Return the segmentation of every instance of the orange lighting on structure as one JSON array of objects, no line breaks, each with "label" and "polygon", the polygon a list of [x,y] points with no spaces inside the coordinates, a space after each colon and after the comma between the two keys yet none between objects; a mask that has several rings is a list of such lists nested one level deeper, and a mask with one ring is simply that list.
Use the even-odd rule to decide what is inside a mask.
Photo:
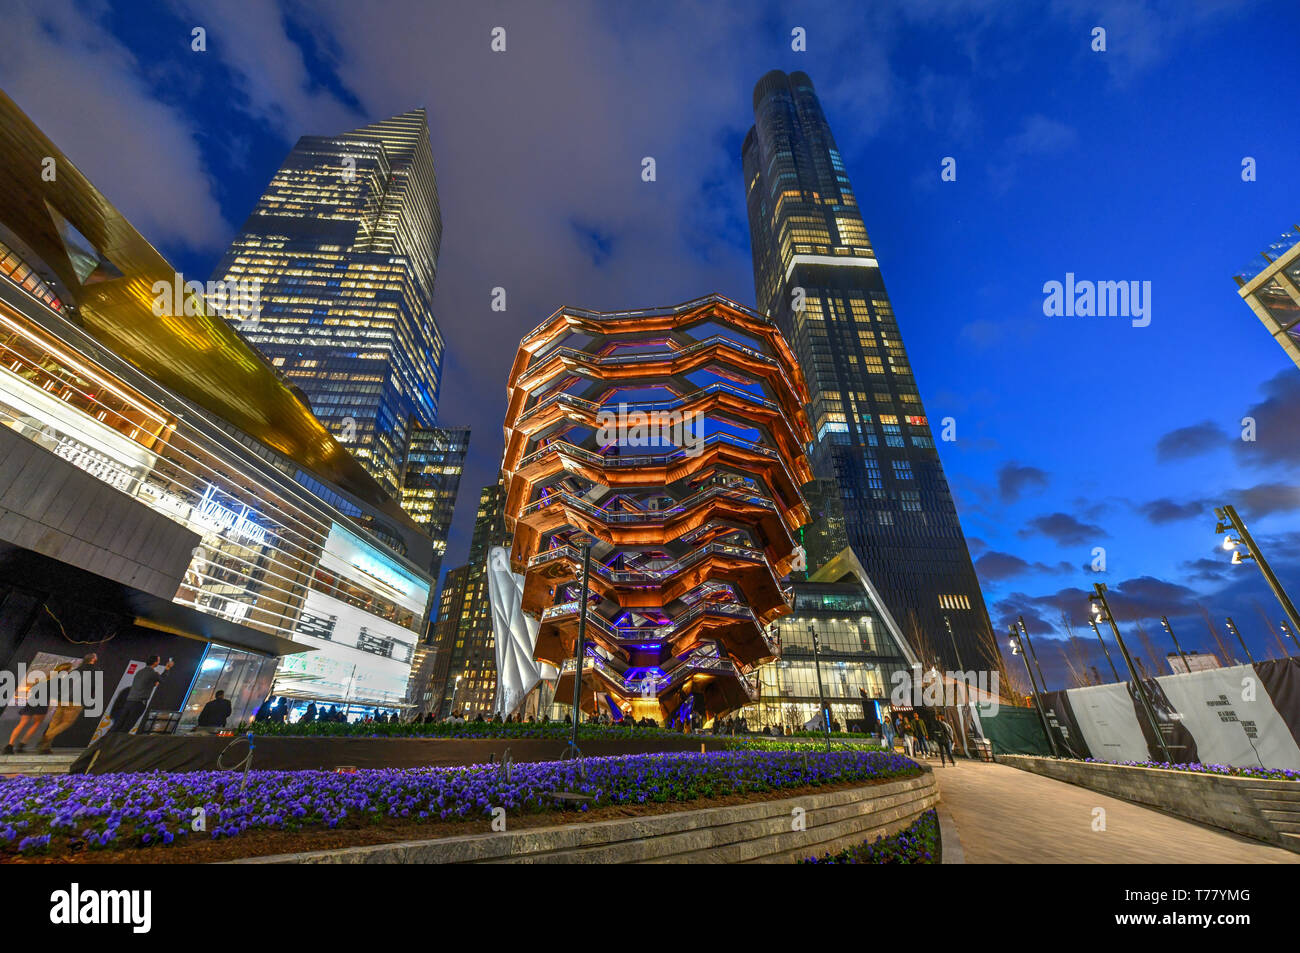
[{"label": "orange lighting on structure", "polygon": [[663,720],[686,710],[714,718],[758,700],[756,666],[780,655],[768,626],[792,607],[782,580],[792,564],[809,510],[800,489],[813,478],[803,449],[813,438],[805,415],[806,385],[790,349],[772,320],[716,294],[670,309],[608,313],[562,309],[524,338],[509,376],[504,465],[507,527],[513,532],[512,566],[526,577],[522,609],[541,620],[536,655],[563,670],[555,698],[572,698],[582,546],[592,544],[582,699],[588,711],[609,700],[624,711]]}]

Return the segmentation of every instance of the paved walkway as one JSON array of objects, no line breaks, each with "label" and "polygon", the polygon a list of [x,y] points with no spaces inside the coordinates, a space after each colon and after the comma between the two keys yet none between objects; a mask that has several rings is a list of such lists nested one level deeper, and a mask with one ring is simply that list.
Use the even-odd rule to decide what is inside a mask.
[{"label": "paved walkway", "polygon": [[[1300,854],[1180,819],[1141,806],[1007,766],[963,760],[956,766],[941,767],[931,760],[941,791],[941,804],[955,826],[966,863],[1096,863],[1100,864],[1203,863],[1298,864]],[[1092,830],[1094,808],[1105,808],[1106,831]]]}]

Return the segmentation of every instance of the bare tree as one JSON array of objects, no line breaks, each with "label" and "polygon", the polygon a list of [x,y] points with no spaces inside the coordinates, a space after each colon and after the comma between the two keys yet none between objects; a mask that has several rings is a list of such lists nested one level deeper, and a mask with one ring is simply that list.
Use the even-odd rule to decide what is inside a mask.
[{"label": "bare tree", "polygon": [[1057,624],[1067,638],[1061,643],[1061,652],[1067,668],[1076,687],[1085,687],[1093,683],[1087,659],[1086,643],[1078,637],[1074,625],[1067,612],[1062,610]]},{"label": "bare tree", "polygon": [[1235,657],[1230,654],[1221,639],[1217,629],[1213,622],[1209,612],[1202,603],[1197,603],[1198,608],[1202,614],[1215,644],[1217,645],[1219,652],[1219,657],[1221,664],[1228,665],[1236,662]]},{"label": "bare tree", "polygon": [[1252,602],[1268,630],[1272,634],[1278,649],[1278,658],[1284,659],[1289,656],[1279,632],[1273,625],[1263,607],[1258,600],[1253,599]]},{"label": "bare tree", "polygon": [[1153,665],[1159,674],[1159,661],[1162,657],[1162,654],[1151,639],[1142,623],[1140,619],[1135,617],[1134,624],[1139,640]]}]

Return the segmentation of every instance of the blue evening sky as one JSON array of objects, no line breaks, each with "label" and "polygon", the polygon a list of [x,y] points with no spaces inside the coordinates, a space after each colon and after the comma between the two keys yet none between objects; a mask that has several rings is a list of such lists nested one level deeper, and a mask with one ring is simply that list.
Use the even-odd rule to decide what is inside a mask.
[{"label": "blue evening sky", "polygon": [[[1217,651],[1198,608],[1234,617],[1257,656],[1278,654],[1260,608],[1275,625],[1282,615],[1251,565],[1230,568],[1213,535],[1212,505],[1234,501],[1289,584],[1300,589],[1300,494],[1291,475],[1300,459],[1300,374],[1238,296],[1232,275],[1300,218],[1300,124],[1294,104],[1299,8],[1290,2],[806,3],[297,3],[246,2],[106,4],[48,0],[19,6],[0,39],[0,85],[188,277],[205,278],[297,136],[337,132],[421,105],[428,108],[444,223],[435,305],[448,346],[441,419],[475,428],[447,567],[464,558],[479,487],[496,479],[506,374],[517,338],[562,305],[616,309],[671,304],[716,291],[753,305],[739,148],[750,123],[752,84],[772,67],[810,73],[848,167],[931,421],[954,417],[958,440],[939,446],[997,631],[1019,612],[1042,639],[1059,638],[1062,609],[1082,623],[1090,584],[1105,580],[1123,626],[1140,619],[1162,653],[1158,616],[1169,614],[1188,647]],[[1078,279],[1150,281],[1153,320],[1143,329],[1120,317],[1044,317],[1043,282]],[[1054,686],[1065,678],[1059,650],[1039,648]],[[641,157],[656,157],[657,182],[640,181]],[[939,181],[942,157],[956,158],[957,181]],[[496,286],[509,292],[505,314],[488,307]],[[1240,440],[1242,417],[1256,418],[1257,441]],[[1095,26],[1107,29],[1105,53],[1089,49]],[[1242,158],[1254,157],[1258,180],[1242,182]],[[806,29],[807,52],[791,50],[793,28]],[[506,28],[506,51],[488,48],[496,26]],[[193,28],[207,30],[207,51],[191,50]],[[1105,547],[1106,572],[1092,572],[1093,548]]]}]

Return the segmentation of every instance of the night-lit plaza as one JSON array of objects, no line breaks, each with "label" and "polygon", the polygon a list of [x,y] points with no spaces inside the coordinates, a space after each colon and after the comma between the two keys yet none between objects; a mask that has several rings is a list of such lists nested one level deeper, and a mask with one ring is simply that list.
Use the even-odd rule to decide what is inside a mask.
[{"label": "night-lit plaza", "polygon": [[[1300,424],[1300,128],[1274,95],[1292,80],[1297,13],[1289,4],[906,2],[802,4],[345,3],[17,2],[0,37],[0,862],[16,911],[51,927],[186,938],[206,912],[268,897],[277,923],[239,928],[252,941],[373,938],[426,882],[410,865],[1051,865],[1048,877],[894,874],[865,881],[880,915],[946,927],[1198,928],[1219,936],[1279,921],[1286,908],[1271,866],[1300,863]],[[520,888],[429,891],[465,909]],[[318,906],[322,892],[376,905],[333,913]]]}]

